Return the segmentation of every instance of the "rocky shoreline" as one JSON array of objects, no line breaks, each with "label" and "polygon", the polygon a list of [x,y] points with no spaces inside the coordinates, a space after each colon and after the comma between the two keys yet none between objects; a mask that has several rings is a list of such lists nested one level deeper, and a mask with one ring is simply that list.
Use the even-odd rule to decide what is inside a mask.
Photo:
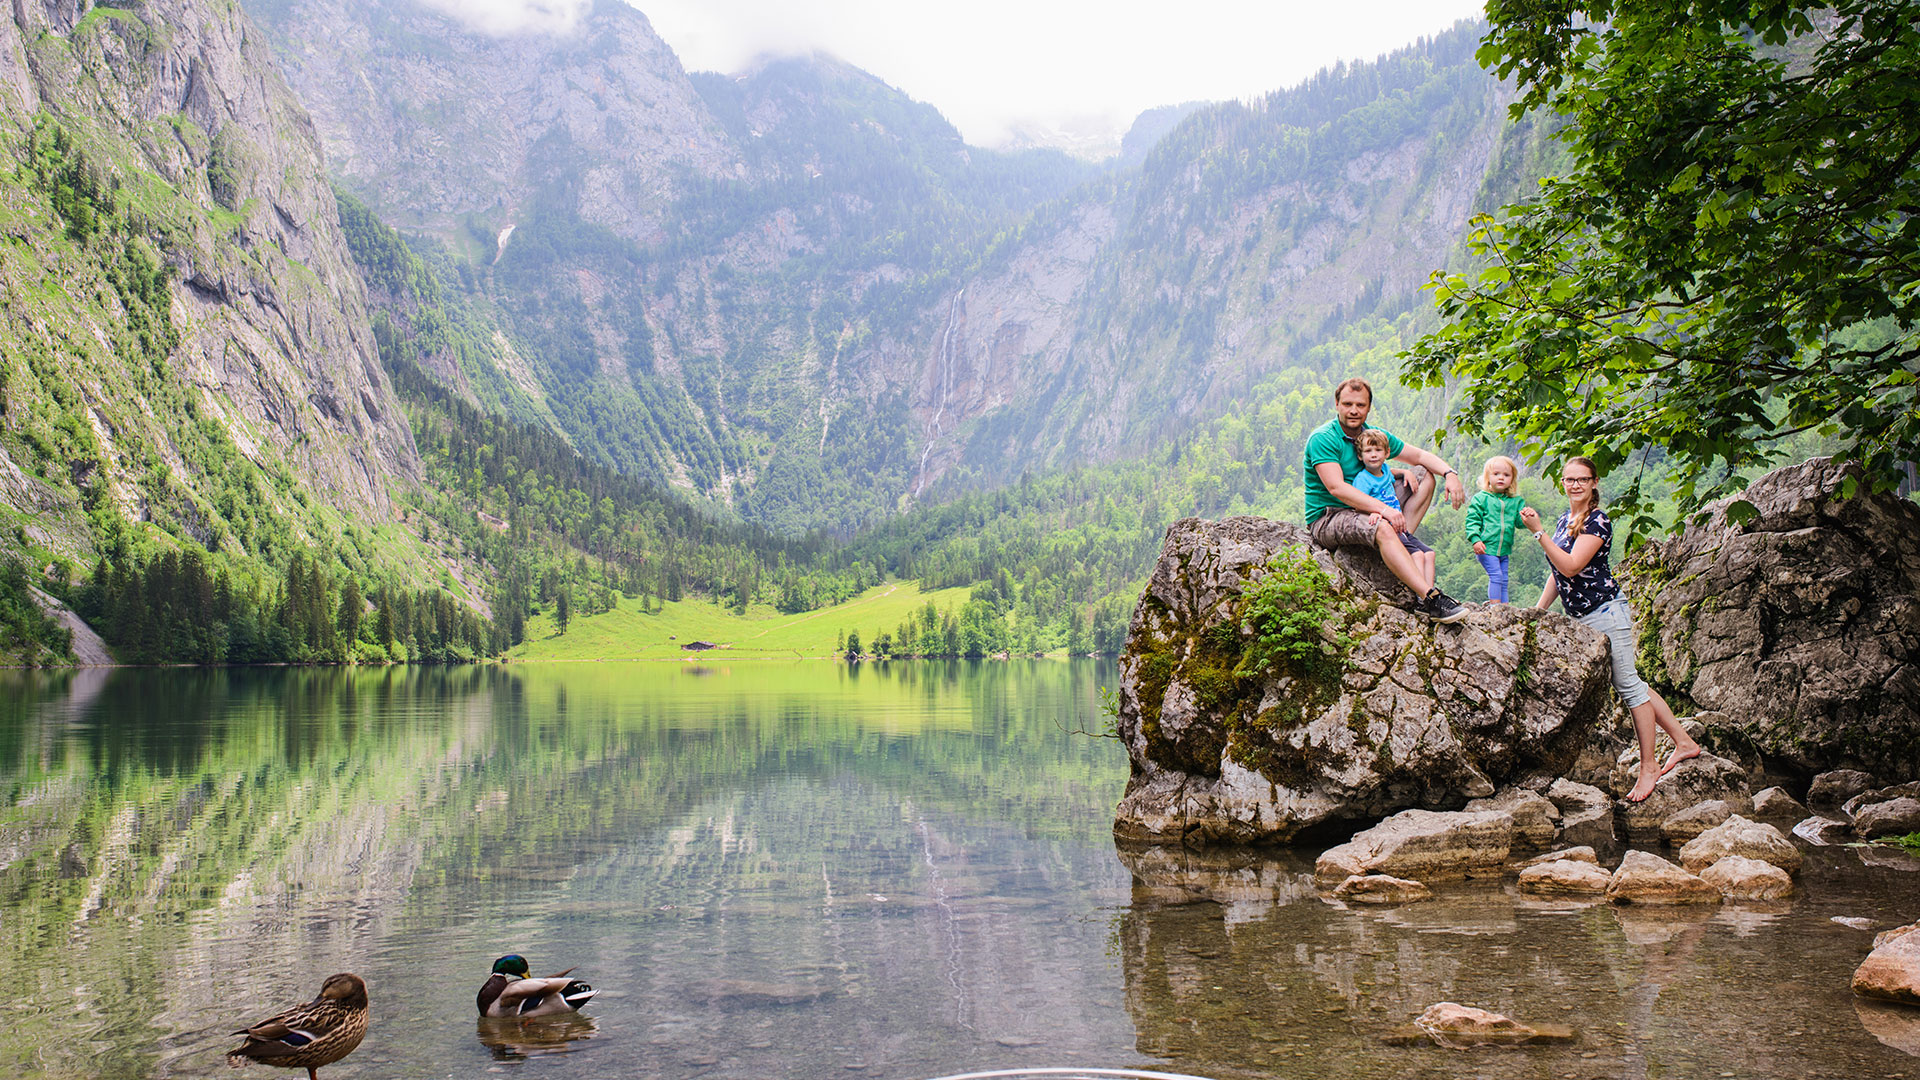
[{"label": "rocky shoreline", "polygon": [[[1262,519],[1184,520],[1169,528],[1160,561],[1135,611],[1122,664],[1117,728],[1132,769],[1113,827],[1122,846],[1282,845],[1320,847],[1314,884],[1330,902],[1418,904],[1439,881],[1495,878],[1526,894],[1659,910],[1677,905],[1782,903],[1794,896],[1802,849],[1920,833],[1920,507],[1891,495],[1853,494],[1857,476],[1819,459],[1770,474],[1671,539],[1635,554],[1635,606],[1651,613],[1642,626],[1643,669],[1676,704],[1695,710],[1687,725],[1708,752],[1675,766],[1644,803],[1625,803],[1639,756],[1610,688],[1610,660],[1600,635],[1561,615],[1489,604],[1454,626],[1438,626],[1408,611],[1412,598],[1370,554],[1315,549],[1298,526]],[[1920,938],[1915,923],[1881,933],[1852,983],[1861,996],[1920,1006]],[[1257,624],[1301,630],[1256,608],[1270,596],[1305,597],[1319,637],[1277,654]],[[1920,874],[1907,916],[1920,919]],[[1282,591],[1262,582],[1288,574]]]}]

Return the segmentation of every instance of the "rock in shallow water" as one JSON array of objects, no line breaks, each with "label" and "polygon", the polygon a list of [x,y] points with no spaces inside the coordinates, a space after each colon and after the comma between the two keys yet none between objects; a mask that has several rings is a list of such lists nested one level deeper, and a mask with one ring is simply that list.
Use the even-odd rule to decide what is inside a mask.
[{"label": "rock in shallow water", "polygon": [[1718,903],[1722,898],[1720,891],[1694,874],[1648,852],[1635,850],[1627,852],[1611,879],[1606,891],[1607,898],[1616,903],[1651,905]]},{"label": "rock in shallow water", "polygon": [[1815,776],[1810,784],[1807,802],[1809,806],[1819,809],[1829,809],[1838,808],[1855,796],[1880,786],[1878,779],[1869,773],[1851,769],[1836,769]]},{"label": "rock in shallow water", "polygon": [[1883,802],[1871,803],[1860,808],[1853,817],[1853,829],[1859,835],[1866,838],[1889,836],[1901,836],[1920,831],[1920,799],[1901,797]]},{"label": "rock in shallow water", "polygon": [[1456,1049],[1487,1045],[1515,1046],[1533,1043],[1568,1042],[1574,1037],[1571,1029],[1561,1025],[1527,1025],[1497,1013],[1452,1002],[1440,1002],[1428,1007],[1412,1025],[1438,1045]]},{"label": "rock in shallow water", "polygon": [[1718,889],[1729,900],[1775,900],[1791,895],[1794,888],[1792,878],[1787,872],[1768,862],[1736,855],[1728,855],[1699,871],[1700,878]]},{"label": "rock in shallow water", "polygon": [[[1316,549],[1296,525],[1243,516],[1219,522],[1185,519],[1169,528],[1158,565],[1134,613],[1122,665],[1118,728],[1133,763],[1128,788],[1116,812],[1115,833],[1127,841],[1285,843],[1304,831],[1364,823],[1406,808],[1462,805],[1525,776],[1556,776],[1572,764],[1592,729],[1612,707],[1605,638],[1571,619],[1498,605],[1471,610],[1465,621],[1442,627],[1406,609],[1412,598],[1370,553]],[[1330,583],[1328,636],[1343,634],[1352,642],[1345,656],[1321,669],[1244,674],[1238,667],[1250,637],[1244,592],[1282,552],[1307,556]]]},{"label": "rock in shallow water", "polygon": [[1773,826],[1734,815],[1723,823],[1702,833],[1679,850],[1679,862],[1690,871],[1697,872],[1728,856],[1741,856],[1771,863],[1789,874],[1798,873],[1803,859],[1798,849]]},{"label": "rock in shallow water", "polygon": [[1519,876],[1517,888],[1522,892],[1540,895],[1573,895],[1596,896],[1607,894],[1613,876],[1595,863],[1570,859],[1561,859],[1526,867]]},{"label": "rock in shallow water", "polygon": [[1873,950],[1856,970],[1852,982],[1852,991],[1862,996],[1920,1006],[1920,922],[1884,932],[1876,936]]},{"label": "rock in shallow water", "polygon": [[1611,848],[1615,841],[1614,810],[1611,798],[1600,788],[1562,778],[1554,781],[1545,794],[1560,811],[1558,842],[1565,845]]},{"label": "rock in shallow water", "polygon": [[1351,875],[1333,890],[1335,896],[1348,901],[1372,904],[1401,904],[1431,899],[1432,893],[1422,882],[1381,874]]},{"label": "rock in shallow water", "polygon": [[1406,877],[1425,882],[1475,876],[1490,877],[1503,875],[1513,836],[1512,818],[1502,811],[1454,812],[1407,810],[1388,818],[1372,828],[1355,835],[1350,842],[1325,851],[1316,862],[1315,877],[1323,881],[1340,881],[1357,874],[1378,873]]},{"label": "rock in shallow water", "polygon": [[1807,808],[1782,787],[1774,786],[1763,790],[1754,796],[1752,804],[1754,815],[1758,820],[1788,822],[1797,822],[1809,816]]}]

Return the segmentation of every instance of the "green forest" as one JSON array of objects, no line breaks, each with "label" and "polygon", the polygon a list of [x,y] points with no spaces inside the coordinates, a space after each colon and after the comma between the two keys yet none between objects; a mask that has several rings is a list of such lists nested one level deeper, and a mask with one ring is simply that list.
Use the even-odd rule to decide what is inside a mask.
[{"label": "green forest", "polygon": [[[13,178],[55,225],[0,251],[0,264],[31,258],[92,277],[123,377],[182,434],[163,446],[138,425],[122,424],[157,498],[136,527],[107,498],[108,453],[77,413],[71,376],[31,347],[0,367],[10,444],[83,507],[92,565],[51,557],[21,522],[14,540],[38,567],[0,557],[0,650],[32,664],[71,657],[68,632],[39,610],[33,587],[67,602],[129,663],[465,662],[500,656],[526,641],[531,620],[561,636],[578,619],[699,599],[731,612],[819,613],[891,580],[968,591],[966,600],[841,632],[836,652],[884,657],[1116,652],[1168,524],[1188,516],[1302,517],[1301,452],[1342,378],[1364,376],[1376,388],[1373,422],[1440,453],[1469,483],[1493,453],[1522,460],[1521,495],[1551,519],[1556,462],[1580,452],[1598,459],[1630,547],[1778,461],[1832,451],[1865,463],[1871,484],[1890,488],[1920,452],[1914,360],[1920,298],[1904,276],[1920,237],[1902,203],[1915,189],[1911,111],[1874,114],[1871,146],[1835,125],[1853,99],[1913,96],[1896,69],[1920,32],[1870,3],[1839,4],[1816,35],[1805,9],[1790,6],[1761,26],[1720,14],[1680,29],[1635,18],[1574,32],[1542,15],[1494,4],[1484,39],[1460,30],[1367,65],[1341,66],[1260,102],[1195,109],[1128,174],[1112,174],[1050,152],[1000,155],[966,149],[936,112],[825,60],[771,63],[749,80],[694,78],[713,113],[756,148],[763,183],[698,186],[676,205],[662,245],[647,249],[583,221],[561,180],[489,264],[392,228],[344,186],[334,189],[340,225],[369,293],[374,339],[425,471],[386,523],[355,520],[312,505],[285,466],[252,461],[161,361],[180,339],[152,234],[184,210],[102,178],[101,145],[49,115],[14,150]],[[1001,472],[962,460],[929,501],[900,507],[921,439],[897,395],[827,421],[825,407],[769,391],[803,364],[844,353],[849,334],[910,320],[932,297],[1059,225],[1086,198],[1115,198],[1129,213],[1080,319],[1123,331],[1132,348],[1204,357],[1251,261],[1272,258],[1262,233],[1224,261],[1198,245],[1262,192],[1336,183],[1349,162],[1426,132],[1437,146],[1467,138],[1494,103],[1479,65],[1516,80],[1519,94],[1477,197],[1484,212],[1422,298],[1369,284],[1305,323],[1261,329],[1286,338],[1289,363],[1238,385],[1204,415],[1129,436],[1126,455]],[[793,215],[815,248],[768,271],[717,266],[696,292],[706,318],[749,331],[719,356],[670,341],[685,379],[663,376],[645,304],[686,286],[656,275],[774,212]],[[1437,507],[1421,534],[1438,552],[1441,588],[1470,603],[1486,596],[1458,509]],[[1645,99],[1673,124],[1719,133],[1690,158],[1608,106],[1639,79],[1664,89]],[[849,299],[823,287],[879,262],[918,268]],[[1529,604],[1546,571],[1537,550],[1516,547],[1512,599]],[[559,280],[585,271],[614,284],[592,312]],[[772,100],[798,118],[761,140],[748,117]],[[1048,419],[1056,403],[980,426],[981,440]],[[1143,299],[1122,286],[1141,266],[1175,287]],[[190,490],[169,481],[164,455],[181,456],[205,482]],[[1701,101],[1660,80],[1695,79],[1721,88]],[[1172,370],[1146,394],[1192,397]],[[1845,137],[1861,168],[1834,165],[1833,140]],[[566,376],[527,382],[508,361]],[[824,177],[787,167],[804,159],[830,162]],[[1774,253],[1766,274],[1749,265],[1755,246]],[[1293,238],[1319,219],[1280,216]]]}]

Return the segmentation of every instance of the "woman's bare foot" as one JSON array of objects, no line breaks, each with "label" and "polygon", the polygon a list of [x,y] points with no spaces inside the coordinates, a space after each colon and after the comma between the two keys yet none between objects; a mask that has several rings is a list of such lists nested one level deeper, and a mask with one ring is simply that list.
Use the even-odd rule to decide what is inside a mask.
[{"label": "woman's bare foot", "polygon": [[1683,762],[1699,756],[1702,752],[1701,747],[1696,744],[1692,744],[1686,747],[1677,747],[1661,767],[1658,775],[1663,776],[1670,772]]},{"label": "woman's bare foot", "polygon": [[1661,774],[1657,773],[1650,774],[1643,772],[1635,786],[1625,797],[1625,801],[1629,803],[1637,803],[1645,801],[1653,791]]}]

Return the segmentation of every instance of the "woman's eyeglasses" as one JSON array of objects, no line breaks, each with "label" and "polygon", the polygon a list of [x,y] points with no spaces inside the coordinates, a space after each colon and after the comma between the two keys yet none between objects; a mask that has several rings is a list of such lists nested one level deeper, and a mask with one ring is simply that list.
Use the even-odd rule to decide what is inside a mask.
[{"label": "woman's eyeglasses", "polygon": [[1581,477],[1567,476],[1562,478],[1563,485],[1591,485],[1594,481],[1594,477]]}]

